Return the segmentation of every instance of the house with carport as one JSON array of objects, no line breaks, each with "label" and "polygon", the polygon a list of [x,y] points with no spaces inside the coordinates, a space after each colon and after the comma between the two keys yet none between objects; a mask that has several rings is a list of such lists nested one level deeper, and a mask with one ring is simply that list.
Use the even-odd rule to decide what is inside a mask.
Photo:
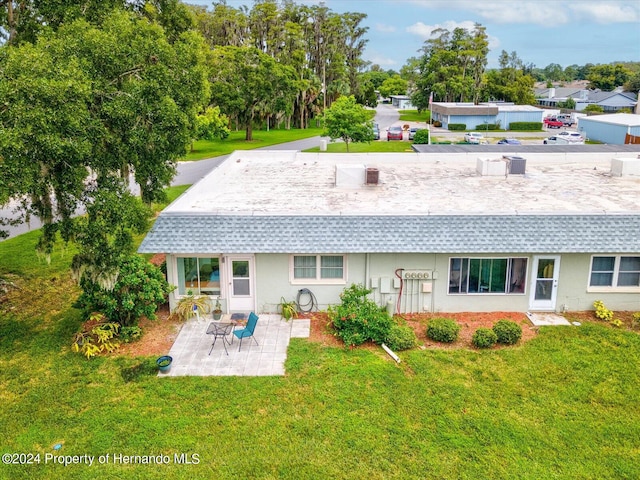
[{"label": "house with carport", "polygon": [[319,310],[340,302],[341,290],[354,283],[366,285],[377,303],[398,312],[525,311],[589,310],[597,299],[612,309],[640,311],[640,148],[625,145],[619,152],[585,145],[577,153],[551,146],[529,150],[520,145],[517,151],[471,150],[438,150],[409,153],[332,154],[289,151],[237,151],[161,212],[141,245],[139,253],[165,253],[168,281],[176,287],[170,297],[171,306],[188,293],[204,294],[220,300],[226,312],[275,312],[282,298],[293,301],[302,292],[313,296]]}]

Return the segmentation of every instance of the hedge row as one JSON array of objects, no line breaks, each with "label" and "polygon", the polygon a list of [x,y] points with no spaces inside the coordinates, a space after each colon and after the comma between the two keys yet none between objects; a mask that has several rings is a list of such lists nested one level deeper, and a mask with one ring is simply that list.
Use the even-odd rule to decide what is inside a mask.
[{"label": "hedge row", "polygon": [[528,131],[538,131],[542,129],[542,122],[513,122],[509,124],[509,130]]}]

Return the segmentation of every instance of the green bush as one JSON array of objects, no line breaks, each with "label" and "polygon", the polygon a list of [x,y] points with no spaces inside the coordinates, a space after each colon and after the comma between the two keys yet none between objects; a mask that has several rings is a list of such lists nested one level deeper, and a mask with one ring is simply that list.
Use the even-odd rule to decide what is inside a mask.
[{"label": "green bush", "polygon": [[491,329],[482,327],[477,329],[474,333],[472,337],[472,343],[475,347],[480,348],[489,348],[495,345],[497,341],[497,334]]},{"label": "green bush", "polygon": [[421,129],[423,130],[417,130],[415,133],[413,143],[416,144],[428,144],[429,142],[429,130],[425,129]]},{"label": "green bush", "polygon": [[340,296],[342,303],[336,307],[328,309],[329,316],[338,336],[342,339],[345,345],[352,346],[359,345],[367,341],[372,341],[378,344],[384,343],[387,339],[393,322],[385,308],[381,308],[372,300],[366,297],[372,291],[367,289],[361,284],[354,284],[344,289]]},{"label": "green bush", "polygon": [[635,312],[632,316],[632,326],[633,328],[637,328],[640,327],[640,312]]},{"label": "green bush", "polygon": [[430,320],[427,326],[426,333],[427,337],[433,340],[446,343],[451,343],[457,340],[460,331],[460,327],[454,320],[446,318],[435,318]]},{"label": "green bush", "polygon": [[120,329],[118,337],[121,341],[125,343],[130,343],[138,340],[142,337],[142,333],[143,333],[141,328],[137,326],[125,326]]},{"label": "green bush", "polygon": [[509,124],[509,130],[518,131],[538,131],[542,130],[542,122],[513,122]]},{"label": "green bush", "polygon": [[417,345],[417,338],[414,331],[411,327],[404,325],[393,324],[390,329],[385,343],[391,350],[400,351],[410,349]]},{"label": "green bush", "polygon": [[515,344],[519,341],[522,336],[522,330],[521,326],[514,322],[509,320],[504,319],[499,321],[493,326],[493,330],[497,337],[497,342],[503,344],[507,345],[511,345]]},{"label": "green bush", "polygon": [[166,300],[166,296],[171,289],[159,268],[137,255],[133,255],[122,260],[119,265],[119,273],[117,281],[112,290],[106,290],[98,284],[93,282],[86,275],[80,283],[83,291],[77,301],[76,306],[82,309],[88,315],[94,312],[102,312],[109,321],[119,323],[122,327],[135,325],[143,315],[154,321],[158,305]]},{"label": "green bush", "polygon": [[499,129],[501,125],[497,124],[479,124],[481,125],[476,125],[475,129],[480,131],[483,130],[494,131]]},{"label": "green bush", "polygon": [[448,126],[448,130],[453,131],[462,131],[466,130],[466,124],[460,124],[450,123]]}]

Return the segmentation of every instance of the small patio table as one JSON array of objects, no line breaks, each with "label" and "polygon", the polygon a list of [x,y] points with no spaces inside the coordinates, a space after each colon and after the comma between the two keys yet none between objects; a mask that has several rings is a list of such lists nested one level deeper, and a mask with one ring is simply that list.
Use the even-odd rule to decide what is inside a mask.
[{"label": "small patio table", "polygon": [[223,345],[225,349],[226,354],[228,355],[228,353],[225,342],[231,344],[226,337],[230,334],[236,324],[232,322],[220,322],[214,321],[209,323],[206,333],[208,335],[213,335],[214,338],[209,354],[210,355],[214,347],[218,337],[222,337],[223,341]]}]

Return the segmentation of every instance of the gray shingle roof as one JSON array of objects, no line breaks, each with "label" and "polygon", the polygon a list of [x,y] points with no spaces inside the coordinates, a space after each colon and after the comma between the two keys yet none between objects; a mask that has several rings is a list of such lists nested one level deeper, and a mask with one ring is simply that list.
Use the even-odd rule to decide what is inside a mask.
[{"label": "gray shingle roof", "polygon": [[600,215],[374,215],[299,215],[295,216],[263,215],[259,216],[170,213],[160,215],[139,248],[140,253],[357,253],[378,253],[387,252],[410,253],[583,253],[640,253],[640,214]]}]

